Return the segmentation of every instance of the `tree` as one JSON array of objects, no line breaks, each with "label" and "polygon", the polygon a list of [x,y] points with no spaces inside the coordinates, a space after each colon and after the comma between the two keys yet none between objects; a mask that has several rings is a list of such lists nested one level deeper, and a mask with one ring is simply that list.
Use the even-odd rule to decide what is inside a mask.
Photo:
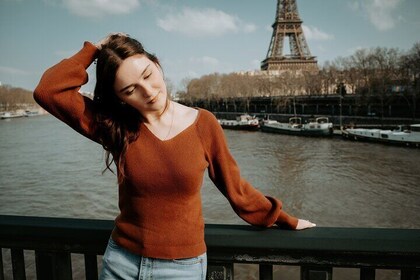
[{"label": "tree", "polygon": [[[406,88],[405,94],[411,95],[411,98],[409,96],[405,97],[410,107],[413,119],[415,118],[417,113],[417,109],[416,107],[418,95],[420,94],[420,42],[416,42],[413,46],[405,55],[403,55],[400,61],[400,65],[403,73],[403,80],[405,84]],[[411,100],[411,105],[410,102],[410,98]]]},{"label": "tree", "polygon": [[21,109],[28,109],[28,107],[33,107],[38,106],[33,98],[32,92],[21,88],[15,88],[9,85],[0,86],[0,110],[9,111]]},{"label": "tree", "polygon": [[342,96],[346,95],[347,94],[346,87],[344,83],[345,82],[341,82],[337,84],[336,93]]}]

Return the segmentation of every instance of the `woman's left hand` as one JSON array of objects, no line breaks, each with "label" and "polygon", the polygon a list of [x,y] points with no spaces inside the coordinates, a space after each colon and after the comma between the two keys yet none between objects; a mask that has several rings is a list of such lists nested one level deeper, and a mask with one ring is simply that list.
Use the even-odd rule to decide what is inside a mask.
[{"label": "woman's left hand", "polygon": [[315,227],[317,225],[307,220],[298,219],[298,223],[296,229],[297,230],[301,230]]}]

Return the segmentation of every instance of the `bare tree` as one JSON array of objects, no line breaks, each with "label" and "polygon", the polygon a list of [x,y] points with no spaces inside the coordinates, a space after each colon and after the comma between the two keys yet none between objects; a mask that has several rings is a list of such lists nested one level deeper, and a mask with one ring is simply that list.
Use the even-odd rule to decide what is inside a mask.
[{"label": "bare tree", "polygon": [[318,95],[321,93],[322,89],[322,84],[320,78],[320,74],[318,73],[305,72],[303,78],[304,78],[304,82],[305,92],[307,95]]},{"label": "bare tree", "polygon": [[27,109],[30,107],[34,107],[38,106],[33,98],[32,92],[21,88],[15,88],[9,85],[0,86],[0,110],[9,111],[21,109]]},{"label": "bare tree", "polygon": [[[406,88],[405,92],[407,95],[411,95],[411,98],[404,96],[408,102],[411,109],[412,118],[416,118],[417,109],[416,107],[418,95],[420,94],[420,42],[416,42],[413,46],[406,54],[401,57],[400,66],[401,64],[401,70],[403,73],[403,80],[405,83]],[[410,98],[411,100],[411,106],[410,103]]]}]

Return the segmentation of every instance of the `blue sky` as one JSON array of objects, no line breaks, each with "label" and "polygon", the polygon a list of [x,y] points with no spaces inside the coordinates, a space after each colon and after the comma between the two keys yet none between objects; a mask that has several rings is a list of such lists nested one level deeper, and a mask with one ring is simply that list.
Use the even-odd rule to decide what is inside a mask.
[{"label": "blue sky", "polygon": [[[59,0],[0,0],[0,82],[32,90],[36,85],[43,72],[50,66],[79,50],[84,41],[97,41],[109,33],[118,31],[127,33],[141,41],[147,50],[157,55],[161,60],[166,76],[177,88],[182,87],[181,81],[185,78],[193,78],[214,72],[225,73],[259,69],[259,65],[266,55],[272,32],[271,25],[275,19],[276,0]],[[317,56],[319,66],[340,56],[350,56],[357,48],[390,47],[407,50],[420,40],[420,0],[298,0],[298,9],[303,22],[305,35],[312,54]],[[91,66],[88,71],[90,75],[90,82],[84,89],[89,91],[93,89],[94,80],[94,70]]]}]

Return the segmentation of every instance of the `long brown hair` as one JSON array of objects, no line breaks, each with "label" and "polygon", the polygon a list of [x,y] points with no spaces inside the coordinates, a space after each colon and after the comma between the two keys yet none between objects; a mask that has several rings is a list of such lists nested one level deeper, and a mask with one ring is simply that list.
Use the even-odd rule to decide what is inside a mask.
[{"label": "long brown hair", "polygon": [[96,84],[94,92],[94,100],[97,106],[96,120],[97,130],[97,135],[105,150],[105,161],[106,167],[104,171],[108,169],[112,172],[111,165],[115,162],[118,174],[118,181],[121,182],[125,179],[124,164],[124,157],[128,144],[136,139],[139,133],[139,125],[142,120],[141,114],[134,108],[121,102],[115,93],[114,88],[115,77],[118,69],[124,59],[139,54],[144,54],[152,61],[160,66],[159,62],[156,56],[146,52],[140,42],[128,36],[119,34],[115,34],[110,37],[106,44],[102,45],[98,55],[96,67]]}]

